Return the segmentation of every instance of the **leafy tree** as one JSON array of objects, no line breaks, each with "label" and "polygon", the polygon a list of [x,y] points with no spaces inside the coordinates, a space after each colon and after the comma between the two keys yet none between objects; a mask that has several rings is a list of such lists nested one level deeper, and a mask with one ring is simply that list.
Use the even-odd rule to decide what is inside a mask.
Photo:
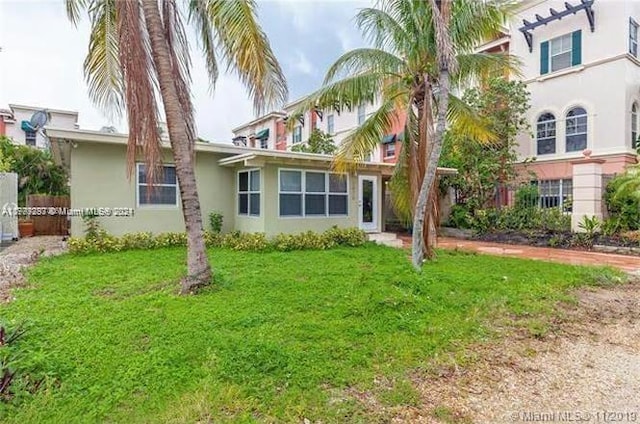
[{"label": "leafy tree", "polygon": [[334,141],[331,136],[318,129],[314,129],[311,134],[307,142],[305,143],[294,145],[291,150],[298,152],[313,153],[320,154],[333,155],[337,149]]},{"label": "leafy tree", "polygon": [[526,118],[526,113],[529,108],[529,94],[524,83],[517,81],[510,81],[503,78],[492,78],[480,86],[467,90],[462,100],[485,121],[497,138],[490,143],[482,142],[454,129],[446,134],[441,161],[442,166],[456,168],[459,174],[447,178],[446,183],[454,186],[458,190],[459,200],[469,212],[488,207],[495,198],[497,187],[511,181],[515,175],[514,164],[517,158],[515,151],[517,144],[516,138],[521,133],[529,130],[529,124]]},{"label": "leafy tree", "polygon": [[478,44],[499,34],[512,2],[503,0],[424,0],[396,0],[378,3],[374,8],[361,9],[355,20],[374,47],[360,48],[345,53],[328,69],[323,87],[304,101],[294,115],[310,110],[350,109],[357,105],[379,99],[380,107],[373,113],[341,143],[337,155],[337,168],[344,168],[363,160],[370,154],[399,119],[399,115],[406,116],[403,146],[394,178],[391,183],[396,209],[403,217],[413,218],[413,263],[416,268],[420,267],[425,256],[431,256],[435,238],[435,219],[436,197],[434,189],[435,174],[440,155],[444,130],[447,125],[471,136],[486,140],[493,137],[485,125],[462,100],[450,94],[449,89],[464,87],[485,75],[515,68],[516,60],[506,54],[475,53],[474,49]]},{"label": "leafy tree", "polygon": [[[212,272],[206,253],[201,208],[197,191],[194,167],[194,145],[196,135],[190,87],[192,63],[182,15],[176,0],[66,0],[67,15],[73,23],[77,23],[83,10],[88,11],[91,27],[88,55],[83,66],[92,100],[100,107],[110,112],[119,112],[126,107],[129,130],[127,167],[131,176],[138,154],[145,160],[147,178],[152,184],[157,181],[162,170],[162,151],[158,99],[162,102],[174,160],[187,236],[187,274],[182,281],[182,293],[188,293],[211,282]],[[284,75],[272,51],[266,36],[257,22],[255,0],[222,1],[212,0],[185,0],[185,8],[188,12],[187,22],[194,26],[199,39],[211,85],[215,85],[218,75],[218,60],[222,59],[227,69],[235,72],[248,89],[258,114],[265,106],[278,106],[287,99],[287,89]]]},{"label": "leafy tree", "polygon": [[4,172],[15,172],[18,176],[18,201],[19,205],[26,205],[26,196],[35,194],[68,195],[68,178],[66,170],[61,166],[55,163],[49,152],[26,146],[15,145],[6,137],[0,135],[0,159],[0,165],[3,164]]}]

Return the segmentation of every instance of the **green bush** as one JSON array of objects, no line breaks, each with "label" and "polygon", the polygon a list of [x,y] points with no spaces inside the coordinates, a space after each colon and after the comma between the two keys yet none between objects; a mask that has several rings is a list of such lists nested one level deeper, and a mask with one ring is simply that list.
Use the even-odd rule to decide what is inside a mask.
[{"label": "green bush", "polygon": [[517,209],[529,209],[537,207],[539,198],[539,191],[537,186],[532,184],[522,185],[516,192],[515,195],[515,202],[514,207]]},{"label": "green bush", "polygon": [[570,231],[571,223],[571,218],[569,214],[565,214],[559,208],[544,208],[532,207],[528,208],[506,207],[498,210],[494,208],[481,210],[477,209],[468,226],[476,232],[481,234],[494,231],[524,231],[533,230],[555,232],[566,232]]},{"label": "green bush", "polygon": [[209,218],[210,230],[214,233],[218,234],[221,232],[223,223],[223,216],[221,213],[217,212],[213,212],[209,214]]},{"label": "green bush", "polygon": [[627,190],[621,187],[629,179],[624,173],[612,179],[607,185],[604,196],[604,200],[610,217],[605,227],[606,232],[617,233],[621,232],[639,230],[640,228],[640,198],[634,190]]},{"label": "green bush", "polygon": [[[272,250],[285,251],[313,249],[318,250],[330,249],[336,246],[349,246],[354,247],[363,245],[367,240],[366,233],[356,228],[344,228],[333,227],[322,233],[317,233],[310,231],[297,234],[280,234],[269,240],[264,233],[242,233],[237,231],[223,235],[218,233],[206,231],[204,236],[207,247],[214,248],[226,248],[239,251],[263,251]],[[69,251],[74,254],[114,252],[128,250],[137,250],[179,246],[186,246],[187,242],[186,233],[165,233],[155,234],[148,232],[129,233],[119,237],[111,235],[102,229],[97,229],[91,237],[77,238],[70,238],[68,242]]]}]

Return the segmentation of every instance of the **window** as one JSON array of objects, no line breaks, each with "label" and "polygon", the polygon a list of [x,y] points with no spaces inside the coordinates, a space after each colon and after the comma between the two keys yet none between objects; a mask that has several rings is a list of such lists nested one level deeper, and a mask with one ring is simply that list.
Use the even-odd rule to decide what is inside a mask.
[{"label": "window", "polygon": [[334,119],[334,115],[328,115],[327,118],[327,134],[332,135],[335,133]]},{"label": "window", "polygon": [[638,134],[638,108],[637,103],[634,102],[632,106],[631,115],[631,145],[633,149],[637,148]]},{"label": "window", "polygon": [[582,32],[580,30],[540,43],[540,73],[544,74],[557,71],[581,64],[582,60]]},{"label": "window", "polygon": [[361,105],[358,106],[357,114],[358,112],[357,121],[358,125],[362,125],[364,122],[366,117],[365,110],[365,105],[363,104]]},{"label": "window", "polygon": [[572,50],[572,38],[571,33],[563,36],[550,40],[550,54],[551,72],[570,67],[571,66]]},{"label": "window", "polygon": [[238,215],[260,216],[260,170],[238,171]]},{"label": "window", "polygon": [[280,169],[279,174],[279,216],[283,217],[322,216],[339,216],[348,214],[348,194],[347,179],[345,175],[323,172]]},{"label": "window", "polygon": [[295,144],[300,143],[302,140],[302,127],[300,126],[296,126],[293,130],[293,135],[292,142]]},{"label": "window", "polygon": [[534,182],[534,184],[538,186],[539,198],[539,206],[542,208],[559,208],[564,212],[571,212],[572,207],[571,203],[572,195],[572,179],[562,179],[560,180],[543,180]]},{"label": "window", "polygon": [[577,107],[572,109],[567,113],[566,122],[566,152],[581,151],[587,148],[587,115],[585,109]]},{"label": "window", "polygon": [[629,26],[629,51],[634,57],[638,57],[638,23],[630,17]]},{"label": "window", "polygon": [[260,142],[260,148],[263,149],[268,149],[268,139],[263,138],[259,140]]},{"label": "window", "polygon": [[137,188],[138,206],[178,206],[178,194],[176,173],[174,165],[166,165],[162,167],[162,174],[152,187],[147,183],[146,166],[138,162],[137,167]]},{"label": "window", "polygon": [[552,154],[556,152],[556,123],[555,116],[550,113],[543,113],[538,119],[536,129],[537,151],[537,155]]},{"label": "window", "polygon": [[394,157],[395,155],[395,151],[396,143],[394,142],[392,143],[384,144],[383,146],[384,152],[384,156],[385,158]]},{"label": "window", "polygon": [[25,141],[26,145],[31,146],[36,146],[36,132],[34,131],[25,131]]}]

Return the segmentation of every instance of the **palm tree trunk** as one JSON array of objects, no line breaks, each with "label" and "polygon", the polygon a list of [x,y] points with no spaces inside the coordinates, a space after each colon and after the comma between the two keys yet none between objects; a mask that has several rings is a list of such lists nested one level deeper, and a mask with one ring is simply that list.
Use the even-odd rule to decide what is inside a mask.
[{"label": "palm tree trunk", "polygon": [[167,41],[164,36],[164,31],[157,0],[142,0],[142,7],[151,46],[153,60],[159,83],[177,175],[187,236],[187,275],[182,281],[182,294],[186,294],[211,283],[212,273],[208,260],[204,240],[204,234],[200,204],[198,196],[194,168],[194,156],[191,151],[194,140],[190,139],[178,94],[173,78],[171,53]]},{"label": "palm tree trunk", "polygon": [[442,149],[444,134],[446,127],[446,116],[448,108],[450,85],[450,76],[447,66],[440,70],[439,80],[438,107],[436,133],[431,147],[429,153],[426,172],[423,180],[416,205],[414,217],[412,240],[412,262],[415,269],[420,270],[424,259],[424,233],[425,220],[428,219],[427,225],[434,228],[436,224],[432,212],[435,200],[430,194],[434,188],[438,164]]}]

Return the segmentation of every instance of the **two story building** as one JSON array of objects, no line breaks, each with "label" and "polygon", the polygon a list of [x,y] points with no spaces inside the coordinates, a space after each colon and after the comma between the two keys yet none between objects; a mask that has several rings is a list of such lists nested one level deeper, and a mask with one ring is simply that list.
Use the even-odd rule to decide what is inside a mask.
[{"label": "two story building", "polygon": [[0,136],[4,135],[11,139],[16,144],[21,145],[25,145],[43,149],[48,147],[46,139],[43,134],[33,129],[30,124],[30,120],[34,113],[41,111],[45,111],[48,116],[48,120],[47,125],[51,125],[56,127],[70,129],[78,129],[78,112],[64,110],[43,108],[39,107],[10,104],[8,109],[0,109]]}]

